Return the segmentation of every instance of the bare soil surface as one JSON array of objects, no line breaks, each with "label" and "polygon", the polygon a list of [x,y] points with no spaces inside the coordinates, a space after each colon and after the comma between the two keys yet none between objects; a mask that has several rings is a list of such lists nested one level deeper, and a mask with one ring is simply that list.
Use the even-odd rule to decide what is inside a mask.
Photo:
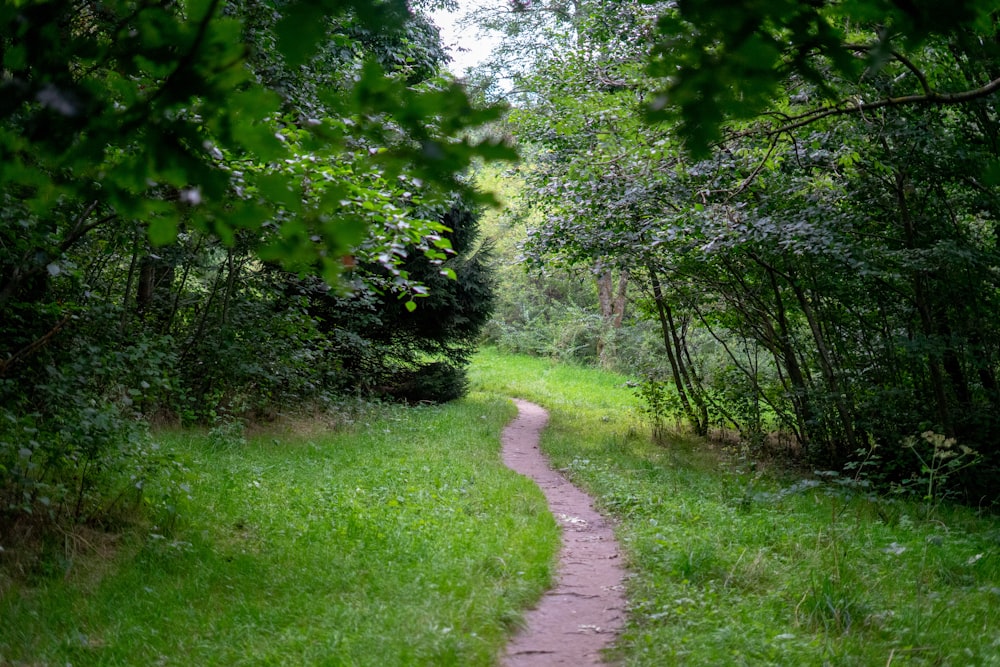
[{"label": "bare soil surface", "polygon": [[501,661],[504,667],[578,666],[603,664],[601,650],[610,646],[623,626],[625,601],[623,587],[625,573],[611,523],[594,509],[593,499],[573,485],[551,467],[539,448],[539,436],[549,418],[546,410],[534,404],[515,399],[520,415],[505,429],[502,437],[504,462],[509,467],[535,481],[544,492],[551,510],[562,526],[563,540],[555,586],[544,595],[537,606],[525,615],[525,627],[512,638]]}]

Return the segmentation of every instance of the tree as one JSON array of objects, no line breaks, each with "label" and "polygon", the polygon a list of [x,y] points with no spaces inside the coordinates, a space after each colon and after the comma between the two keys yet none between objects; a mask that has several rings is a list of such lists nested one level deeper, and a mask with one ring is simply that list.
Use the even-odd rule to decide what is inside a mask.
[{"label": "tree", "polygon": [[[658,94],[649,99],[652,118],[674,118],[691,154],[704,158],[710,146],[722,140],[721,128],[729,119],[751,119],[780,105],[770,125],[773,132],[790,131],[828,115],[865,114],[885,107],[963,104],[990,96],[1000,88],[1000,79],[964,60],[971,46],[988,58],[997,57],[995,41],[977,39],[977,35],[992,31],[995,3],[972,0],[944,3],[933,0],[894,1],[800,2],[771,1],[753,4],[687,0],[663,11],[657,23],[657,42],[650,61],[649,73],[660,81]],[[834,80],[854,81],[893,62],[905,67],[916,90],[906,94],[879,94],[866,98],[844,96]],[[942,39],[958,46],[956,66],[976,76],[956,87],[934,79],[935,59],[924,47],[933,41]],[[791,75],[815,87],[814,101],[823,103],[796,114],[783,114],[780,109],[785,83]]]},{"label": "tree", "polygon": [[177,3],[48,1],[0,6],[0,198],[0,500],[8,517],[33,512],[80,520],[132,498],[159,462],[140,436],[141,417],[160,411],[200,420],[230,419],[285,399],[314,397],[332,384],[337,365],[326,356],[331,346],[299,303],[288,303],[267,266],[275,263],[296,274],[317,273],[336,286],[348,262],[368,262],[383,297],[412,307],[427,287],[409,276],[410,252],[427,253],[426,279],[437,279],[448,244],[435,208],[455,191],[477,198],[458,176],[474,157],[510,157],[513,151],[496,142],[474,140],[465,131],[497,117],[500,110],[474,107],[458,85],[436,74],[443,55],[436,32],[402,0],[264,3],[193,0]]},{"label": "tree", "polygon": [[[641,186],[632,168],[643,163],[619,153],[646,131],[640,124],[640,105],[631,86],[642,62],[636,45],[642,42],[641,6],[637,3],[533,2],[519,7],[493,7],[481,9],[476,16],[482,26],[503,31],[507,37],[498,55],[504,62],[488,65],[514,83],[509,96],[515,106],[507,121],[523,144],[538,147],[537,158],[525,174],[530,183],[526,205],[547,217],[538,233],[557,243],[563,226],[574,229],[607,225],[612,217],[633,215],[620,193]],[[627,266],[605,248],[594,247],[572,259],[589,265],[600,310],[595,345],[596,357],[606,366],[613,365],[613,343],[624,321],[630,276]],[[654,133],[644,147],[651,150],[659,136]],[[551,265],[553,256],[549,254],[544,264]]]},{"label": "tree", "polygon": [[361,261],[351,268],[348,274],[356,283],[348,296],[332,292],[314,279],[299,280],[289,275],[288,293],[292,298],[306,297],[308,311],[332,347],[328,355],[336,363],[340,386],[346,390],[364,389],[371,393],[412,401],[449,401],[464,395],[466,389],[465,372],[482,328],[493,311],[494,288],[489,245],[479,244],[479,211],[473,203],[458,196],[446,205],[436,205],[424,214],[438,218],[448,231],[441,235],[441,245],[449,252],[435,251],[429,256],[409,246],[400,250],[406,257],[397,270],[420,282],[421,298],[419,307],[412,308],[388,289],[376,290],[372,286],[391,285],[395,276],[376,261]]},{"label": "tree", "polygon": [[[655,25],[640,10],[633,14],[635,39],[566,44],[535,62],[535,86],[511,116],[515,134],[542,147],[528,183],[531,200],[550,214],[528,242],[534,261],[589,266],[594,257],[632,269],[631,278],[645,291],[637,309],[660,324],[665,385],[694,430],[705,434],[712,425],[738,430],[752,446],[762,447],[773,430],[789,434],[815,465],[836,468],[877,451],[880,481],[906,486],[922,464],[903,443],[928,430],[951,436],[982,455],[977,471],[952,480],[968,499],[996,499],[995,405],[995,335],[996,199],[992,189],[998,144],[991,74],[998,59],[984,9],[964,3],[946,7],[919,2],[878,15],[888,20],[875,26],[867,3],[763,3],[749,8],[725,3],[684,2],[663,8]],[[585,25],[601,25],[602,8],[592,3]],[[634,64],[652,57],[644,71]]]}]

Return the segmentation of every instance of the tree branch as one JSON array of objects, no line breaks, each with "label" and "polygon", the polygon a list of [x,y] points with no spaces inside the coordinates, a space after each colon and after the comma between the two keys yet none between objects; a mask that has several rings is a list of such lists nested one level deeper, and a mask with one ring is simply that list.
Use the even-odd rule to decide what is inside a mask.
[{"label": "tree branch", "polygon": [[[981,87],[954,93],[929,93],[896,97],[889,97],[869,103],[851,100],[844,100],[833,106],[815,109],[800,115],[788,117],[791,122],[763,131],[764,136],[772,136],[793,131],[827,117],[867,112],[883,108],[922,105],[937,105],[942,106],[962,104],[989,96],[1000,90],[1000,78],[996,78]],[[755,131],[748,131],[733,136],[746,136],[758,133]]]},{"label": "tree branch", "polygon": [[[934,93],[929,84],[925,74],[909,59],[898,51],[893,50],[889,52],[894,58],[912,72],[917,78],[925,94],[929,95],[933,95]],[[854,51],[870,52],[874,47],[873,45],[857,44],[846,44],[845,48]]]},{"label": "tree branch", "polygon": [[198,54],[207,35],[209,26],[214,18],[220,4],[221,0],[211,0],[208,8],[198,24],[195,35],[190,47],[177,62],[173,70],[165,79],[162,85],[147,98],[144,105],[148,106],[167,91],[184,71],[195,64]]},{"label": "tree branch", "polygon": [[732,191],[728,199],[731,199],[745,190],[753,182],[763,169],[768,160],[769,160],[777,147],[779,135],[772,135],[772,139],[771,144],[765,156],[760,160],[758,164],[754,169],[740,185],[739,187]]},{"label": "tree branch", "polygon": [[71,319],[71,315],[65,315],[52,329],[42,336],[28,345],[16,352],[5,360],[0,360],[0,377],[4,377],[9,369],[13,367],[15,363],[45,346],[65,325]]},{"label": "tree branch", "polygon": [[896,51],[891,51],[893,56],[916,76],[925,94],[929,95],[933,95],[934,93],[929,84],[925,75],[914,63],[904,56]]},{"label": "tree branch", "polygon": [[[60,243],[56,250],[55,258],[57,259],[94,229],[114,219],[117,214],[108,214],[88,224],[85,223],[86,218],[90,216],[99,203],[95,200],[89,204],[74,221],[72,229]],[[25,270],[16,266],[7,280],[0,285],[0,303],[4,302],[14,295],[20,285],[26,280],[41,273],[46,270],[48,262],[35,262]],[[27,254],[22,262],[27,263]]]},{"label": "tree branch", "polygon": [[96,208],[99,202],[94,199],[77,218],[74,222],[72,230],[62,242],[59,247],[59,252],[63,253],[71,247],[80,239],[95,228],[114,218],[116,214],[110,214],[96,220],[89,224],[84,224],[84,222]]}]

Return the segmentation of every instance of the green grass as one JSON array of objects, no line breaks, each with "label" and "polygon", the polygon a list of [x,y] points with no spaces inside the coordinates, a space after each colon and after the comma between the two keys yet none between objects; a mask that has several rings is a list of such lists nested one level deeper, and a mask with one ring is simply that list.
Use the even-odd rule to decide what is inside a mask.
[{"label": "green grass", "polygon": [[[492,665],[523,608],[538,596],[550,578],[558,531],[537,488],[500,465],[498,431],[515,413],[503,396],[523,397],[546,406],[553,416],[542,443],[556,465],[594,494],[614,517],[633,576],[629,581],[630,621],[615,651],[625,665],[1000,665],[1000,521],[964,509],[853,495],[830,483],[811,488],[783,475],[761,473],[746,462],[691,439],[677,438],[664,448],[652,444],[637,401],[622,376],[485,350],[473,364],[471,398],[448,406],[344,415],[359,422],[331,433],[313,429],[261,434],[245,443],[228,432],[160,434],[161,445],[187,464],[190,493],[175,524],[114,534],[86,528],[50,544],[44,565],[13,582],[0,571],[0,665]],[[0,564],[15,561],[9,543]]]},{"label": "green grass", "polygon": [[498,394],[523,397],[549,407],[552,419],[541,444],[556,465],[597,496],[601,505],[619,519],[618,533],[634,576],[629,581],[630,619],[615,652],[628,665],[1000,665],[1000,521],[963,508],[925,505],[850,493],[832,482],[813,488],[779,474],[763,474],[746,462],[693,440],[678,437],[665,448],[652,445],[635,398],[621,376],[486,350],[479,355],[473,369],[473,385]]},{"label": "green grass", "polygon": [[188,463],[190,492],[177,525],[112,536],[88,530],[75,534],[38,575],[7,587],[0,602],[0,664],[149,665],[491,665],[522,610],[549,582],[559,533],[536,486],[502,467],[499,457],[499,431],[515,412],[506,400],[475,394],[450,406],[417,409],[385,408],[345,432],[269,433],[242,443],[219,434],[161,433],[160,443]]}]

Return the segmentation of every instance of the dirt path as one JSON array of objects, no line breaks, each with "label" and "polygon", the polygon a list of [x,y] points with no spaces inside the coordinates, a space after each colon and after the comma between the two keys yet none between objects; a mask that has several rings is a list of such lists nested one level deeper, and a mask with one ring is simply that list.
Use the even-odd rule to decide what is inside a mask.
[{"label": "dirt path", "polygon": [[539,436],[548,419],[548,414],[538,405],[515,399],[520,415],[502,432],[503,460],[508,467],[534,480],[544,492],[551,510],[562,526],[563,542],[555,585],[525,617],[526,627],[511,640],[502,659],[504,667],[578,666],[603,664],[599,651],[610,645],[623,625],[625,600],[623,593],[624,570],[619,557],[619,549],[609,522],[594,509],[592,499],[552,469],[539,449]]}]

